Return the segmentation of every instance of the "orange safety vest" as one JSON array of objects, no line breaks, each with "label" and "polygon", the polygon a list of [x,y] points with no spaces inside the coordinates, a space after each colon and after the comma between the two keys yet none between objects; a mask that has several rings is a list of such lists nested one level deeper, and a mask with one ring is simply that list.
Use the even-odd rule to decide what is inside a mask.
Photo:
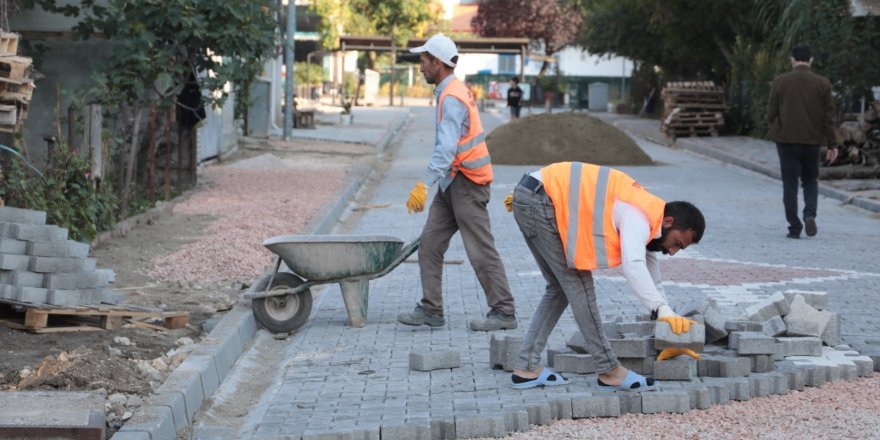
[{"label": "orange safety vest", "polygon": [[450,174],[446,177],[450,182],[459,171],[466,177],[475,183],[482,185],[490,183],[493,179],[493,175],[490,156],[485,139],[485,135],[476,103],[470,91],[459,79],[453,78],[442,91],[438,101],[438,126],[442,119],[442,105],[446,96],[451,96],[463,103],[467,107],[469,122],[469,133],[462,133],[457,146],[456,154],[453,160]]},{"label": "orange safety vest", "polygon": [[637,206],[646,213],[651,230],[647,244],[660,231],[664,214],[665,202],[647,191],[631,177],[620,171],[606,167],[578,162],[563,162],[550,165],[540,170],[544,189],[554,205],[558,228],[565,253],[568,269],[589,270],[614,267],[621,264],[621,247],[619,234],[613,223],[613,204],[615,199]]}]

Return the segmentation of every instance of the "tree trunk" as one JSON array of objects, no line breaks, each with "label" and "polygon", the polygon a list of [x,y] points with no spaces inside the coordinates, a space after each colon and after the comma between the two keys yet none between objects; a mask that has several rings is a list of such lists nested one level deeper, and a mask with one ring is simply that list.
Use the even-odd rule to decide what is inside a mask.
[{"label": "tree trunk", "polygon": [[[126,184],[125,180],[126,174],[126,149],[123,144],[117,146],[119,153],[118,163],[116,168],[117,172],[117,191],[120,199],[124,200],[125,196]],[[128,126],[129,110],[127,104],[121,104],[121,111],[120,130],[122,139],[126,139],[128,132]]]},{"label": "tree trunk", "polygon": [[189,149],[190,152],[188,166],[189,164],[190,180],[190,187],[195,187],[197,180],[197,163],[198,159],[197,152],[197,130],[194,128],[190,128],[189,139],[190,148]]},{"label": "tree trunk", "polygon": [[132,135],[130,147],[127,159],[126,182],[126,193],[134,190],[134,184],[136,173],[136,168],[139,146],[139,134],[142,113],[143,109],[142,105],[137,105],[134,115],[134,120],[132,124]]},{"label": "tree trunk", "polygon": [[177,166],[177,187],[178,193],[183,193],[183,185],[184,181],[183,177],[184,167],[184,156],[185,152],[184,145],[188,145],[188,141],[186,144],[184,141],[185,137],[184,128],[178,125],[178,134],[177,149],[178,153]]},{"label": "tree trunk", "polygon": [[172,135],[171,131],[174,120],[174,106],[168,106],[166,113],[165,145],[164,183],[163,200],[167,201],[170,197],[171,187],[171,167],[172,143]]},{"label": "tree trunk", "polygon": [[148,141],[147,164],[148,169],[147,174],[147,182],[148,198],[151,202],[155,200],[155,195],[156,183],[155,179],[156,171],[156,122],[156,100],[152,98],[149,102],[148,131]]}]

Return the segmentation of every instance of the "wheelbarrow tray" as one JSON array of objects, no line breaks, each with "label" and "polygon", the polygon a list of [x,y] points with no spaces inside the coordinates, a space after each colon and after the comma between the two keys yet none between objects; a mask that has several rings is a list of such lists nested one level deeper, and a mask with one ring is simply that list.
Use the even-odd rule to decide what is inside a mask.
[{"label": "wheelbarrow tray", "polygon": [[290,270],[304,279],[314,283],[329,282],[378,274],[390,266],[399,255],[405,241],[397,237],[378,235],[287,235],[270,238],[264,241],[263,246],[279,256]]}]

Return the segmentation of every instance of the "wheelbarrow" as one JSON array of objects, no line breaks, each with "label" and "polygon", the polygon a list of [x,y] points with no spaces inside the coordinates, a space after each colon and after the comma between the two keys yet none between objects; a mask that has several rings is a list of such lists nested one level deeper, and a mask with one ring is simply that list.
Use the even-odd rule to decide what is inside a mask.
[{"label": "wheelbarrow", "polygon": [[[273,271],[258,278],[244,294],[244,298],[252,300],[252,306],[255,317],[259,323],[269,330],[276,333],[292,332],[306,323],[312,309],[312,299],[310,288],[316,285],[339,282],[348,316],[347,323],[353,327],[363,327],[367,317],[369,289],[369,280],[386,275],[418,249],[419,238],[407,244],[399,237],[370,235],[289,235],[269,238],[262,244],[276,255]],[[280,270],[282,260],[292,273]]]}]

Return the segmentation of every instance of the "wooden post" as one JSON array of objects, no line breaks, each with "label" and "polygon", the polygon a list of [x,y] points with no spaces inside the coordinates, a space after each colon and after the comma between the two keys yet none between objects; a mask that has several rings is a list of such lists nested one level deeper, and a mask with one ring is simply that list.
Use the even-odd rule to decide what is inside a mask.
[{"label": "wooden post", "polygon": [[101,179],[103,176],[103,138],[102,134],[103,118],[101,106],[98,104],[91,104],[86,107],[87,115],[85,134],[83,140],[88,143],[88,150],[90,155],[92,172],[93,179]]},{"label": "wooden post", "polygon": [[139,103],[135,110],[130,148],[129,153],[127,158],[128,160],[126,171],[126,191],[133,188],[136,178],[136,168],[139,146],[140,146],[139,141],[141,119],[143,108]]},{"label": "wooden post", "polygon": [[170,197],[171,185],[171,165],[172,143],[172,136],[171,131],[174,120],[174,106],[172,105],[167,108],[166,113],[165,142],[165,159],[164,170],[163,199],[167,201]]},{"label": "wooden post", "polygon": [[69,105],[67,113],[68,123],[68,145],[70,150],[72,154],[77,154],[76,123],[76,109],[73,105]]},{"label": "wooden post", "polygon": [[177,189],[179,194],[183,192],[183,180],[184,145],[185,129],[179,123],[177,131],[178,135],[177,146],[178,157],[177,162]]},{"label": "wooden post", "polygon": [[148,141],[147,164],[148,169],[147,176],[147,180],[148,198],[151,202],[155,200],[155,195],[156,183],[155,179],[156,175],[156,126],[156,100],[151,98],[149,102],[148,129]]},{"label": "wooden post", "polygon": [[197,141],[198,137],[197,133],[197,129],[193,127],[194,128],[190,128],[189,142],[190,144],[190,155],[188,165],[189,163],[190,181],[190,186],[195,187],[197,180],[198,145]]}]

